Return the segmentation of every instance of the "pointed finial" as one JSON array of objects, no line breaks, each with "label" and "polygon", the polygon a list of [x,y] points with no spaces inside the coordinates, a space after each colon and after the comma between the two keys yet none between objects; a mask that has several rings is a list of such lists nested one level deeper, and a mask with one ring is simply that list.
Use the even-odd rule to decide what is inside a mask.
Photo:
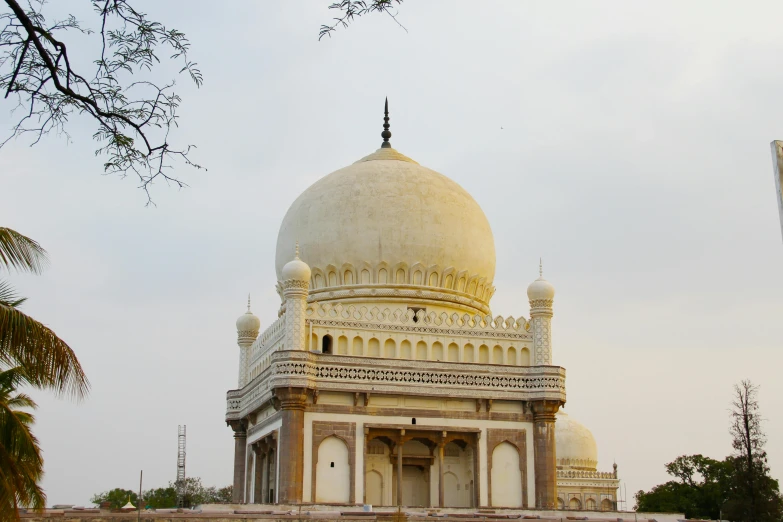
[{"label": "pointed finial", "polygon": [[250,292],[248,295],[247,308],[247,312],[250,313],[251,307],[251,303]]},{"label": "pointed finial", "polygon": [[299,245],[298,241],[296,241],[295,252],[295,258],[298,259],[299,259],[300,252],[299,249]]},{"label": "pointed finial", "polygon": [[389,130],[390,126],[389,122],[388,101],[387,97],[385,101],[384,118],[384,125],[383,123],[384,130],[381,135],[383,139],[383,144],[382,142],[381,148],[391,148],[391,145],[389,141],[392,135]]},{"label": "pointed finial", "polygon": [[543,277],[543,271],[542,262],[542,258],[540,258],[539,267],[539,273],[540,277]]}]

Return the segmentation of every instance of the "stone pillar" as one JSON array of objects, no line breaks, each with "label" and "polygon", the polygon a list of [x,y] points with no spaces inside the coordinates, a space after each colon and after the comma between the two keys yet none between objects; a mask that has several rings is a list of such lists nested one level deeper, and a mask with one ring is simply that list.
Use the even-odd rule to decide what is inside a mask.
[{"label": "stone pillar", "polygon": [[282,425],[280,429],[279,446],[280,471],[277,486],[277,499],[280,504],[294,504],[302,502],[303,490],[304,428],[304,413],[306,405],[307,392],[306,388],[278,388],[274,390],[276,407],[281,413]]},{"label": "stone pillar", "polygon": [[553,314],[553,301],[555,294],[554,287],[542,276],[542,269],[540,266],[540,277],[529,286],[527,291],[530,307],[534,354],[534,365],[552,365],[552,348],[551,321]]},{"label": "stone pillar", "polygon": [[438,491],[439,505],[441,508],[445,507],[445,495],[444,472],[444,450],[445,442],[441,441],[437,446],[436,450],[438,455],[439,475]]},{"label": "stone pillar", "polygon": [[237,340],[240,350],[238,377],[238,388],[244,387],[249,381],[249,366],[251,354],[250,354],[252,345],[258,336],[260,328],[260,319],[251,313],[250,306],[250,299],[248,295],[247,312],[241,316],[236,322],[237,330]]},{"label": "stone pillar", "polygon": [[240,389],[246,385],[249,381],[249,354],[253,340],[242,339],[241,336],[238,343],[240,351],[238,375],[238,388]]},{"label": "stone pillar", "polygon": [[285,303],[285,333],[284,350],[306,350],[307,329],[305,324],[307,300],[311,272],[309,266],[299,259],[298,245],[295,259],[284,266],[282,272],[283,279],[282,284]]},{"label": "stone pillar", "polygon": [[267,457],[267,470],[266,493],[267,502],[275,505],[276,501],[275,491],[277,486],[276,473],[276,449],[270,447]]},{"label": "stone pillar", "polygon": [[536,509],[555,509],[557,496],[555,428],[556,413],[562,403],[558,401],[541,401],[531,401],[534,419],[534,431],[533,435],[534,453],[535,487]]},{"label": "stone pillar", "polygon": [[253,504],[259,504],[263,503],[263,489],[264,491],[263,482],[264,469],[265,453],[265,444],[258,442],[252,446],[255,453],[255,466],[254,477],[255,479],[253,495]]},{"label": "stone pillar", "polygon": [[552,365],[552,349],[551,320],[553,315],[552,304],[552,300],[536,300],[530,302],[531,308],[531,322],[533,334],[533,345],[535,365]]},{"label": "stone pillar", "polygon": [[240,420],[238,421],[229,421],[228,423],[234,431],[235,447],[232,503],[244,503],[244,487],[247,439],[246,425],[245,421]]},{"label": "stone pillar", "polygon": [[402,429],[400,433],[399,439],[397,445],[397,506],[403,506],[403,495],[402,486],[403,482],[402,478],[403,472],[403,451],[404,439],[403,439],[406,430]]}]

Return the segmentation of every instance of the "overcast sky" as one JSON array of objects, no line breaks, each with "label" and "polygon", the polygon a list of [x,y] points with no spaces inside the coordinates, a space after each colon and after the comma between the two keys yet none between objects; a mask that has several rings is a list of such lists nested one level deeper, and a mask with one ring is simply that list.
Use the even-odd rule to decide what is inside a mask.
[{"label": "overcast sky", "polygon": [[[293,199],[315,180],[370,153],[381,143],[383,97],[389,96],[394,147],[460,183],[482,206],[493,228],[497,252],[495,315],[529,315],[525,289],[537,275],[539,256],[543,256],[545,276],[555,285],[554,362],[567,368],[568,413],[591,429],[599,446],[599,469],[609,471],[616,460],[632,508],[634,492],[668,480],[663,465],[680,455],[699,453],[722,460],[732,449],[728,428],[733,385],[746,377],[758,384],[773,477],[783,478],[783,245],[775,200],[769,141],[783,138],[783,5],[779,2],[491,2],[405,2],[398,11],[404,31],[389,16],[373,15],[319,43],[318,26],[330,20],[329,0],[302,2],[232,2],[217,9],[212,1],[137,2],[155,19],[186,32],[206,81],[198,90],[180,76],[181,120],[174,141],[199,145],[195,158],[210,170],[176,169],[191,188],[154,187],[155,208],[145,208],[145,196],[134,180],[102,176],[102,158],[94,158],[91,121],[74,118],[71,143],[52,135],[32,149],[21,139],[0,150],[1,223],[38,240],[50,252],[51,266],[42,276],[11,275],[13,283],[29,300],[23,309],[50,326],[75,349],[93,385],[89,398],[79,405],[38,391],[37,434],[44,449],[49,503],[86,504],[93,493],[116,487],[136,488],[143,467],[146,487],[163,486],[175,478],[177,424],[188,425],[187,473],[219,487],[232,481],[233,437],[224,422],[225,391],[236,386],[238,352],[234,321],[244,310],[248,291],[264,326],[276,319],[274,252],[279,224]],[[95,40],[80,38],[69,49],[94,59]],[[10,102],[0,100],[0,129],[11,127]],[[70,2],[89,26],[98,27],[87,5]]]}]

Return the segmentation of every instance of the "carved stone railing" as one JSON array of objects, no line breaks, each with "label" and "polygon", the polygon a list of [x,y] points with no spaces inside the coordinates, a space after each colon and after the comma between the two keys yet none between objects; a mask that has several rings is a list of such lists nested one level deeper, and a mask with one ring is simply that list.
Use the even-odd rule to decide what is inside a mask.
[{"label": "carved stone railing", "polygon": [[397,360],[323,354],[301,351],[279,351],[271,355],[271,365],[242,389],[229,391],[227,397],[227,420],[241,418],[257,409],[272,397],[272,388],[297,387],[324,390],[394,394],[398,393],[415,394],[421,396],[500,399],[526,401],[543,399],[565,401],[565,369],[555,366],[531,366],[527,367],[423,361]]},{"label": "carved stone railing", "polygon": [[309,304],[306,310],[306,317],[311,323],[335,326],[360,326],[364,324],[382,330],[396,330],[427,333],[441,333],[445,335],[453,335],[494,338],[532,339],[530,322],[523,317],[484,316],[452,313],[453,314],[431,312],[427,314],[422,310],[385,309],[349,306],[321,304]]},{"label": "carved stone railing", "polygon": [[605,472],[582,470],[557,470],[557,479],[609,479],[613,480],[617,478],[613,472]]},{"label": "carved stone railing", "polygon": [[284,336],[285,320],[285,315],[282,315],[265,330],[256,340],[252,345],[250,357],[250,367],[254,364],[267,353],[275,348],[275,346],[281,342]]}]

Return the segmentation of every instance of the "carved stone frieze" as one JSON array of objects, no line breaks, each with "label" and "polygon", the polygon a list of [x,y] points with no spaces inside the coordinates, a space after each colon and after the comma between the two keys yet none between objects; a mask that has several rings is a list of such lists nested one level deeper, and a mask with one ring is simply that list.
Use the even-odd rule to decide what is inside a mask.
[{"label": "carved stone frieze", "polygon": [[428,396],[447,396],[483,399],[506,399],[535,401],[539,404],[561,405],[565,400],[565,369],[556,366],[534,367],[523,367],[422,361],[376,359],[361,357],[327,355],[300,351],[283,351],[272,354],[270,366],[247,386],[240,390],[233,390],[228,393],[226,419],[242,418],[256,409],[271,398],[273,389],[288,388],[331,390],[367,393],[401,393]]}]

